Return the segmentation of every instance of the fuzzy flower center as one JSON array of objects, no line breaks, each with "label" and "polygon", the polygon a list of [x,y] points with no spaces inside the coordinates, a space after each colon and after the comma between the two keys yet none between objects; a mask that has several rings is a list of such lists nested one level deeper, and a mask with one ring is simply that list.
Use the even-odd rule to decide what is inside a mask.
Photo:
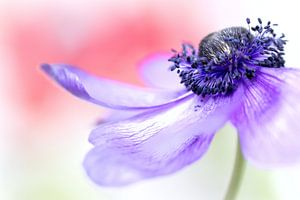
[{"label": "fuzzy flower center", "polygon": [[247,79],[250,80],[254,78],[261,67],[277,68],[284,67],[285,60],[283,59],[285,42],[283,33],[279,38],[276,35],[273,28],[276,24],[271,25],[270,21],[263,27],[261,19],[258,19],[259,25],[250,28],[250,20],[247,18],[248,29],[241,27],[236,27],[226,28],[220,31],[209,34],[200,42],[198,51],[191,44],[183,44],[181,53],[174,51],[175,55],[168,60],[174,63],[170,69],[177,72],[181,79],[181,83],[185,85],[187,89],[193,91],[195,94],[204,96],[229,95],[233,93],[241,83]]}]

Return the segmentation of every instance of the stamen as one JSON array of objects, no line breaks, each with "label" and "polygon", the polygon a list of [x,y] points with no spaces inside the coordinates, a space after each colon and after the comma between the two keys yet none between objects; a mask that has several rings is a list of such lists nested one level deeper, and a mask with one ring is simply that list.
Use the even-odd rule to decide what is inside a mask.
[{"label": "stamen", "polygon": [[173,50],[174,56],[168,60],[174,63],[170,68],[171,71],[176,70],[181,79],[181,83],[185,85],[187,89],[193,91],[195,94],[203,96],[230,95],[237,89],[239,84],[246,79],[251,80],[255,78],[257,70],[262,67],[276,68],[283,67],[285,62],[283,58],[284,52],[284,46],[286,42],[284,34],[277,38],[273,26],[269,20],[264,27],[262,20],[258,18],[259,25],[250,27],[251,21],[247,17],[248,30],[242,27],[233,27],[224,29],[220,31],[209,34],[200,42],[198,51],[190,44],[183,44],[181,53]]}]

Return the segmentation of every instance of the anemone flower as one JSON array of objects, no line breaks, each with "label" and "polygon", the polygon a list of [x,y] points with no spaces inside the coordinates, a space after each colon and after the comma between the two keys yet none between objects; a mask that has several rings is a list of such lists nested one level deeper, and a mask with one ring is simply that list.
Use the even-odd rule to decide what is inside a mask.
[{"label": "anemone flower", "polygon": [[198,160],[205,154],[216,132],[227,122],[231,122],[237,129],[241,150],[244,158],[255,165],[263,167],[270,167],[292,163],[300,159],[300,87],[300,71],[296,69],[285,68],[283,60],[285,40],[284,35],[276,36],[274,29],[275,24],[268,22],[264,26],[259,18],[258,25],[251,27],[247,18],[248,27],[231,27],[207,35],[200,43],[198,49],[189,44],[184,44],[181,52],[173,51],[174,55],[169,59],[162,55],[158,55],[144,62],[142,74],[147,84],[152,85],[152,88],[143,88],[93,76],[72,66],[64,64],[43,64],[42,69],[59,84],[74,95],[95,104],[117,110],[114,117],[106,122],[98,125],[92,132],[88,140],[95,146],[87,155],[84,161],[84,166],[89,177],[99,185],[108,186],[117,186],[126,185],[140,180],[169,174],[173,173]]}]

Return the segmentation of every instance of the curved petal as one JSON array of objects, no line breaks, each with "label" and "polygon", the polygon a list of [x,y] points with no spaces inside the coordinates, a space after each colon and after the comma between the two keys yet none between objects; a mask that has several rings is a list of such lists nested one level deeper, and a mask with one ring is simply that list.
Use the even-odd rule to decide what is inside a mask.
[{"label": "curved petal", "polygon": [[157,107],[175,102],[185,97],[189,94],[180,95],[182,93],[156,91],[125,84],[110,80],[106,79],[98,78],[87,73],[77,68],[73,67],[69,65],[61,64],[55,64],[51,65],[47,64],[43,64],[41,67],[47,74],[55,80],[63,87],[74,95],[85,100],[107,107],[115,109],[144,109]]},{"label": "curved petal", "polygon": [[172,63],[167,60],[173,55],[169,54],[156,54],[151,56],[150,56],[140,63],[140,73],[142,76],[145,83],[150,86],[164,89],[173,90],[185,90],[185,86],[179,83],[181,82],[180,78],[176,72],[173,72],[169,69]]},{"label": "curved petal", "polygon": [[96,126],[103,124],[103,123],[114,122],[122,120],[127,119],[136,115],[143,112],[143,110],[109,110],[108,112],[102,113],[101,117],[98,118],[95,123]]},{"label": "curved petal", "polygon": [[245,92],[245,96],[243,105],[234,118],[233,122],[238,129],[243,153],[246,158],[257,165],[265,167],[287,164],[300,160],[300,86],[300,70],[280,68],[265,68],[257,76],[256,80],[244,86]]},{"label": "curved petal", "polygon": [[207,150],[216,130],[217,130],[227,121],[237,104],[232,98],[206,99],[201,99],[197,96],[186,100],[175,106],[142,113],[138,115],[122,121],[104,124],[95,129],[91,134],[89,139],[96,147],[87,155],[84,163],[87,173],[98,185],[117,186],[129,184],[139,180],[172,173],[199,159]]}]

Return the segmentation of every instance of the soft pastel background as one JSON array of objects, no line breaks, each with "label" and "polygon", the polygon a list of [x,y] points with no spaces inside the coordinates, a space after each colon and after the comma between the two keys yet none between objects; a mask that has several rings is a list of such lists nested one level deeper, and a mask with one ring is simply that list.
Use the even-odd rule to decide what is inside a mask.
[{"label": "soft pastel background", "polygon": [[[222,199],[231,173],[236,138],[234,130],[229,125],[221,130],[214,141],[209,151],[202,160],[176,174],[139,183],[128,187],[117,189],[98,187],[87,178],[81,164],[86,152],[91,148],[87,141],[88,135],[97,120],[105,115],[105,109],[84,102],[73,97],[51,82],[40,72],[38,65],[43,62],[61,62],[74,64],[99,75],[135,84],[142,84],[137,67],[139,62],[145,57],[156,52],[167,52],[172,48],[179,48],[182,41],[189,41],[195,44],[208,33],[228,26],[245,25],[246,16],[254,19],[258,17],[278,23],[289,39],[286,58],[288,67],[300,67],[299,55],[300,29],[297,20],[300,16],[297,1],[261,0],[244,1],[240,0],[218,1],[192,0],[188,1],[178,0],[94,0],[90,1],[62,0],[47,0],[43,1],[33,0],[22,1],[12,0],[0,0],[0,171],[0,200],[9,200],[146,200],[150,199],[161,200],[203,199],[208,200]],[[284,199],[295,200],[300,198],[300,165],[267,171],[248,165],[239,197],[239,199],[274,200]]]}]

